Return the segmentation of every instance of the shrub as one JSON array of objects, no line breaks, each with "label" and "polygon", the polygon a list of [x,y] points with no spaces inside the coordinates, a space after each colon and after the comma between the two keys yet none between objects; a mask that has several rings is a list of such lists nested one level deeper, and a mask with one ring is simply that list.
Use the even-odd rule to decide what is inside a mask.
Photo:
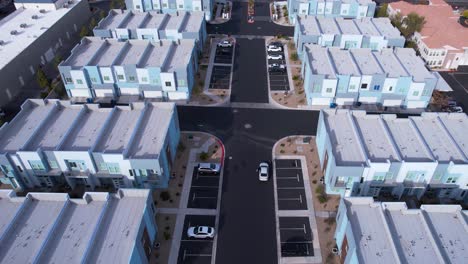
[{"label": "shrub", "polygon": [[297,61],[299,58],[297,52],[293,52],[290,56],[290,59],[294,61]]},{"label": "shrub", "polygon": [[317,196],[318,199],[321,204],[322,204],[328,201],[328,197],[325,195],[321,195]]},{"label": "shrub", "polygon": [[185,151],[186,147],[182,142],[179,142],[177,149],[177,151],[181,152]]},{"label": "shrub", "polygon": [[292,79],[295,81],[299,80],[300,76],[298,75],[294,75]]},{"label": "shrub", "polygon": [[200,160],[204,161],[208,160],[209,156],[210,155],[206,152],[201,152],[199,156]]},{"label": "shrub", "polygon": [[324,221],[327,225],[331,225],[335,223],[336,221],[337,220],[333,217],[329,217],[324,220]]},{"label": "shrub", "polygon": [[462,13],[462,15],[464,18],[468,18],[468,9],[466,10]]},{"label": "shrub", "polygon": [[313,185],[314,184],[317,184],[317,180],[313,179],[315,180],[312,180]]},{"label": "shrub", "polygon": [[170,199],[170,197],[171,197],[169,192],[168,191],[164,191],[160,193],[160,198],[164,201],[166,201]]},{"label": "shrub", "polygon": [[165,240],[169,240],[171,238],[171,234],[168,232],[164,231],[163,235]]},{"label": "shrub", "polygon": [[285,153],[285,150],[281,149],[283,150],[280,150],[281,155],[282,154]]}]

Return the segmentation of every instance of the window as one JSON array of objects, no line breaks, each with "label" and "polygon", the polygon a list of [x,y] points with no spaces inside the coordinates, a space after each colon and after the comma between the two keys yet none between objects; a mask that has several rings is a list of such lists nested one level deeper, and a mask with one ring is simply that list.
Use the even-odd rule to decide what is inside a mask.
[{"label": "window", "polygon": [[148,78],[147,77],[143,77],[141,78],[142,82],[148,82]]},{"label": "window", "polygon": [[117,78],[120,80],[124,80],[124,76],[122,75],[117,75]]},{"label": "window", "polygon": [[446,183],[450,184],[451,183],[456,183],[458,179],[458,176],[451,176],[447,178]]},{"label": "window", "polygon": [[73,82],[72,78],[67,77],[66,79],[65,77],[65,82],[68,84],[72,84]]},{"label": "window", "polygon": [[375,181],[384,181],[386,176],[386,173],[379,173],[381,172],[377,173],[377,171],[374,175],[372,180]]},{"label": "window", "polygon": [[133,81],[131,82],[135,81],[135,76],[129,76],[129,81]]},{"label": "window", "polygon": [[406,177],[405,176],[405,181],[422,182],[424,180],[425,172],[419,171],[408,171]]},{"label": "window", "polygon": [[306,10],[302,10],[302,14],[306,14]]},{"label": "window", "polygon": [[199,7],[195,7],[195,11],[200,11],[200,8]]},{"label": "window", "polygon": [[159,80],[157,79],[152,79],[152,83],[155,84],[159,84]]},{"label": "window", "polygon": [[441,56],[444,56],[445,55],[445,51],[442,51]]},{"label": "window", "polygon": [[140,9],[140,5],[136,5],[135,7],[136,9]]},{"label": "window", "polygon": [[163,8],[167,8],[168,4],[167,6],[167,3],[164,3],[162,4]]},{"label": "window", "polygon": [[179,8],[182,9],[185,7],[183,5],[179,5]]},{"label": "window", "polygon": [[321,90],[321,85],[320,84],[316,84],[316,82],[313,86],[313,92],[316,93],[320,92]]},{"label": "window", "polygon": [[110,77],[109,76],[105,76],[102,78],[106,81],[110,81]]},{"label": "window", "polygon": [[388,89],[388,91],[392,91],[393,89],[393,87],[391,85]]},{"label": "window", "polygon": [[374,91],[379,91],[380,89],[380,85],[374,85]]},{"label": "window", "polygon": [[419,96],[419,91],[414,91],[412,95],[415,96]]},{"label": "window", "polygon": [[438,65],[442,65],[442,60],[439,60],[438,63]]},{"label": "window", "polygon": [[365,15],[364,11],[363,13],[362,11],[360,14],[361,17],[364,17]]},{"label": "window", "polygon": [[361,84],[361,89],[367,89],[368,85],[369,84]]},{"label": "window", "polygon": [[110,174],[119,174],[120,172],[120,167],[118,163],[107,163],[107,167]]},{"label": "window", "polygon": [[133,177],[134,175],[134,171],[131,169],[129,169],[129,175]]},{"label": "window", "polygon": [[148,175],[148,174],[147,170],[140,169],[139,172],[140,176],[142,176],[147,177]]},{"label": "window", "polygon": [[77,84],[83,84],[83,81],[80,79],[78,79],[76,80]]},{"label": "window", "polygon": [[438,180],[440,180],[442,178],[442,174],[443,173],[438,172],[434,173],[433,179]]},{"label": "window", "polygon": [[52,160],[49,161],[49,166],[53,169],[58,169],[58,165],[56,161]]},{"label": "window", "polygon": [[178,85],[181,86],[185,86],[186,84],[185,80],[178,80]]},{"label": "window", "polygon": [[23,168],[22,170],[21,166],[18,165],[17,168],[20,173],[24,172],[23,171]]},{"label": "window", "polygon": [[108,170],[107,165],[104,161],[103,163],[100,163],[99,168],[99,170],[103,171],[107,171]]},{"label": "window", "polygon": [[92,77],[91,79],[90,77],[91,82],[96,83],[97,82],[96,78]]},{"label": "window", "polygon": [[170,81],[166,81],[165,84],[165,86],[171,86],[172,85]]},{"label": "window", "polygon": [[342,9],[342,14],[347,14],[347,10],[345,8],[343,11]]},{"label": "window", "polygon": [[332,93],[333,89],[334,88],[326,88],[326,93]]},{"label": "window", "polygon": [[43,165],[42,161],[29,161],[29,163],[32,169],[35,170],[44,171],[45,169],[44,165]]},{"label": "window", "polygon": [[387,172],[385,176],[385,179],[392,179],[393,177],[393,173],[391,172]]},{"label": "window", "polygon": [[427,87],[423,89],[422,96],[430,96],[432,92],[433,91],[429,88]]},{"label": "window", "polygon": [[356,85],[350,85],[349,88],[350,91],[352,91],[356,89]]}]

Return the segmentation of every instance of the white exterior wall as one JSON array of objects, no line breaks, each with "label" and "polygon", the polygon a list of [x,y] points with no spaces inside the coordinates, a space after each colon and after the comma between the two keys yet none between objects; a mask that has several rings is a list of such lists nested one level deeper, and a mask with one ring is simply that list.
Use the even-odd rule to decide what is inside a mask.
[{"label": "white exterior wall", "polygon": [[111,89],[96,89],[94,90],[96,97],[100,97],[104,98],[109,97],[113,97],[114,95],[114,91]]},{"label": "white exterior wall", "polygon": [[78,89],[74,88],[69,90],[71,93],[71,97],[91,97],[91,96],[90,92],[88,88],[84,89]]},{"label": "white exterior wall", "polygon": [[[333,43],[335,36],[336,35],[330,34],[324,34],[319,37],[319,39],[318,44],[322,46],[325,46],[326,44],[326,42],[331,42]],[[330,46],[332,46],[331,44]]]},{"label": "white exterior wall", "polygon": [[[383,88],[382,89],[382,93],[394,93],[398,80],[397,78],[386,78],[384,82]],[[391,91],[390,89],[391,87]]]},{"label": "white exterior wall", "polygon": [[[38,153],[33,151],[23,152],[19,151],[15,154],[23,161],[24,168],[27,170],[32,170],[32,168],[29,163],[29,161],[42,161],[42,160]],[[48,165],[49,164],[44,164],[44,162],[43,161],[43,165],[46,169]]]},{"label": "white exterior wall", "polygon": [[163,92],[161,91],[143,91],[143,94],[145,98],[162,98],[163,96]]},{"label": "white exterior wall", "polygon": [[[116,81],[111,68],[109,67],[99,67],[100,75],[101,73],[103,83],[115,83]],[[107,82],[104,78],[104,76],[108,76],[109,78],[109,80]]]},{"label": "white exterior wall", "polygon": [[325,2],[325,9],[324,13],[327,15],[333,14],[332,13],[334,2],[332,1],[328,2]]},{"label": "white exterior wall", "polygon": [[345,48],[345,44],[348,40],[349,41],[357,42],[356,48],[361,48],[362,46],[362,42],[363,36],[361,35],[342,35],[340,44],[340,48],[343,49]]},{"label": "white exterior wall", "polygon": [[[321,95],[324,97],[328,97],[332,98],[335,97],[337,84],[338,80],[332,79],[324,79],[322,85],[322,90]],[[332,88],[332,91],[328,93],[327,90],[327,88]]]},{"label": "white exterior wall", "polygon": [[368,9],[368,7],[366,6],[358,6],[357,18],[359,18],[366,17]]},{"label": "white exterior wall", "polygon": [[[138,81],[141,84],[149,84],[150,82],[149,74],[147,69],[143,68],[138,68],[136,69]],[[146,78],[146,81],[143,80],[143,78]]]},{"label": "white exterior wall", "polygon": [[139,39],[143,39],[143,35],[151,35],[154,41],[156,41],[160,39],[159,36],[158,31],[157,29],[147,28],[138,28],[137,30],[136,28],[137,38]]},{"label": "white exterior wall", "polygon": [[119,39],[128,39],[129,37],[129,30],[125,28],[116,28],[114,32],[113,33],[113,37]]},{"label": "white exterior wall", "polygon": [[312,105],[330,105],[330,102],[331,104],[333,98],[312,98]]},{"label": "white exterior wall", "polygon": [[325,11],[325,2],[319,2],[317,5],[317,14],[319,15],[323,15]]},{"label": "white exterior wall", "polygon": [[[421,98],[421,96],[425,86],[425,83],[418,83],[412,82],[410,86],[410,88],[407,95],[407,99],[410,100],[420,100]],[[418,95],[416,96],[413,95],[416,91]]]},{"label": "white exterior wall", "polygon": [[73,160],[71,161],[79,160],[84,162],[89,172],[93,174],[96,173],[96,170],[93,163],[92,158],[87,151],[55,151],[53,152],[57,160],[58,165],[61,170],[63,171],[67,171],[69,170],[67,165],[65,161],[68,160]]},{"label": "white exterior wall", "polygon": [[[161,81],[162,86],[164,91],[176,91],[176,84],[175,82],[174,73],[160,73]],[[166,82],[170,82],[171,84],[169,87],[168,85],[167,87]]]},{"label": "white exterior wall", "polygon": [[[71,76],[72,77],[75,88],[81,89],[85,88],[89,88],[87,84],[87,82],[84,73],[80,70],[81,71],[73,70],[69,72]],[[78,84],[77,80],[81,80],[82,82],[82,84]]]},{"label": "white exterior wall", "polygon": [[298,14],[308,14],[309,12],[309,3],[299,3],[299,9]]},{"label": "white exterior wall", "polygon": [[404,182],[408,172],[413,171],[425,171],[423,180],[428,184],[431,180],[437,167],[437,162],[402,162],[400,169],[396,178],[397,183],[398,182]]},{"label": "white exterior wall", "polygon": [[[117,82],[127,82],[125,74],[124,67],[122,66],[112,66],[114,74],[116,81]],[[118,75],[123,75],[123,79],[118,79]]]},{"label": "white exterior wall", "polygon": [[[362,78],[358,76],[356,77],[352,76],[350,79],[348,87],[348,92],[358,92],[359,90],[361,79]],[[351,89],[354,84],[355,89]]]},{"label": "white exterior wall", "polygon": [[343,16],[345,16],[349,14],[350,6],[350,4],[348,4],[342,3],[341,5],[341,9],[340,14]]},{"label": "white exterior wall", "polygon": [[192,4],[193,10],[196,11],[202,11],[202,2],[200,1],[193,1]]},{"label": "white exterior wall", "polygon": [[170,100],[184,100],[188,99],[188,94],[185,92],[168,92],[168,96]]}]

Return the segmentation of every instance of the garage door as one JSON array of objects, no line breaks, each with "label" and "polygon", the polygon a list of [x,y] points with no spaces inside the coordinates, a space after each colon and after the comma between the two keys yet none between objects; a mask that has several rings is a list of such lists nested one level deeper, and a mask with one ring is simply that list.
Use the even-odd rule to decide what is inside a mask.
[{"label": "garage door", "polygon": [[143,93],[145,98],[161,98],[163,96],[162,91],[144,91]]},{"label": "garage door", "polygon": [[312,98],[312,105],[330,105],[331,101],[331,98]]},{"label": "garage door", "polygon": [[112,97],[114,96],[113,91],[112,89],[97,89],[99,90],[95,90],[96,97]]},{"label": "garage door", "polygon": [[426,102],[422,101],[409,101],[407,104],[407,108],[425,108],[426,104]]},{"label": "garage door", "polygon": [[384,100],[383,105],[384,106],[389,106],[391,107],[396,106],[400,106],[402,102],[402,100]]},{"label": "garage door", "polygon": [[377,101],[377,97],[360,97],[359,100],[360,102],[365,103],[376,103]]},{"label": "garage door", "polygon": [[183,100],[188,99],[188,97],[187,93],[183,92],[168,92],[168,96],[170,100]]},{"label": "garage door", "polygon": [[336,98],[336,100],[335,101],[337,105],[352,105],[354,101],[354,99],[352,98]]},{"label": "garage door", "polygon": [[71,95],[73,97],[91,97],[88,89],[70,89]]},{"label": "garage door", "polygon": [[120,91],[121,95],[139,95],[140,93],[138,88],[120,88]]}]

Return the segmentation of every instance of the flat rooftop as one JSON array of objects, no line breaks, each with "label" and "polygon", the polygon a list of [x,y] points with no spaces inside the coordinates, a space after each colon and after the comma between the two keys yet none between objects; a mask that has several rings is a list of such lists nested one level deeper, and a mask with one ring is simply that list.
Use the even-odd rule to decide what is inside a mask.
[{"label": "flat rooftop", "polygon": [[465,157],[468,157],[468,139],[467,135],[468,127],[468,118],[466,114],[462,113],[458,113],[444,114],[440,113],[441,118],[440,120],[444,125],[446,129],[455,141],[460,150],[464,153]]},{"label": "flat rooftop", "polygon": [[334,18],[328,17],[316,17],[317,20],[322,33],[323,34],[328,34],[337,35],[341,34],[341,31],[339,29],[337,24],[336,23]]},{"label": "flat rooftop", "polygon": [[352,54],[352,55],[358,67],[363,75],[367,75],[382,74],[383,72],[376,60],[376,58],[372,55],[372,51],[369,49],[352,49],[348,51]]},{"label": "flat rooftop", "polygon": [[204,12],[200,11],[196,11],[192,12],[186,12],[185,15],[185,19],[181,27],[181,32],[198,32],[204,20]]},{"label": "flat rooftop", "polygon": [[153,11],[146,11],[148,12],[148,16],[146,18],[140,26],[140,28],[155,29],[160,29],[169,18],[170,17],[169,14],[158,14],[157,12]]},{"label": "flat rooftop", "polygon": [[367,36],[379,36],[381,35],[379,31],[377,30],[376,25],[372,23],[373,18],[370,18],[367,17],[363,18],[355,19],[354,21],[356,25],[359,29],[362,35]]},{"label": "flat rooftop", "polygon": [[403,76],[409,76],[408,72],[407,72],[403,66],[398,60],[391,49],[384,49],[380,51],[373,51],[372,53],[379,63],[379,64],[388,77],[395,78]]},{"label": "flat rooftop", "polygon": [[133,40],[129,40],[126,44],[125,48],[121,50],[121,53],[117,60],[115,60],[115,64],[118,65],[137,65],[142,56],[148,46],[148,43],[143,42],[139,41],[134,42]]},{"label": "flat rooftop", "polygon": [[318,74],[324,75],[331,79],[336,78],[335,72],[331,63],[328,53],[328,49],[317,45],[304,44],[309,55],[309,61],[312,69],[311,69],[313,73]]},{"label": "flat rooftop", "polygon": [[168,72],[172,72],[177,70],[178,68],[183,67],[185,68],[188,64],[193,53],[194,47],[195,49],[195,44],[194,40],[190,39],[183,39],[182,41],[181,39],[179,44],[175,46],[176,48],[171,49],[167,58],[165,70]]},{"label": "flat rooftop", "polygon": [[357,26],[352,19],[345,19],[341,17],[337,17],[335,20],[342,34],[351,35],[361,35],[361,34]]},{"label": "flat rooftop", "polygon": [[434,77],[425,66],[425,64],[420,57],[416,55],[415,51],[413,49],[405,48],[395,48],[395,54],[408,72],[412,76],[414,81],[418,82],[422,82],[426,80],[426,79],[430,79],[434,78]]},{"label": "flat rooftop", "polygon": [[311,16],[299,15],[297,17],[297,23],[298,23],[301,30],[302,34],[307,35],[320,35],[321,31],[318,25],[318,22],[315,16]]},{"label": "flat rooftop", "polygon": [[329,54],[335,68],[337,74],[342,75],[347,75],[358,76],[361,74],[360,73],[354,64],[350,54],[348,51],[340,49],[339,47],[329,48]]},{"label": "flat rooftop", "polygon": [[356,165],[363,164],[367,161],[362,148],[349,111],[345,110],[335,110],[331,111],[325,110],[322,112],[324,115],[325,124],[334,147],[333,150],[337,165]]},{"label": "flat rooftop", "polygon": [[[0,21],[0,32],[2,32],[0,39],[5,44],[0,46],[0,70],[4,67],[17,56],[31,45],[43,34],[51,27],[52,27],[72,10],[76,5],[80,3],[80,0],[76,0],[67,8],[60,8],[56,10],[48,10],[44,13],[41,13],[39,8],[20,8],[15,11]],[[25,28],[20,27],[21,24],[27,24]],[[18,32],[15,34],[9,34],[14,31]],[[33,19],[33,16],[37,16],[37,19]]]},{"label": "flat rooftop", "polygon": [[143,56],[139,62],[138,67],[142,68],[149,67],[161,67],[164,65],[167,58],[167,53],[168,55],[169,51],[175,44],[169,41],[161,41],[150,45],[148,48],[147,52],[143,54]]},{"label": "flat rooftop", "polygon": [[149,104],[144,114],[142,124],[137,130],[129,156],[133,158],[157,158],[157,157],[161,150],[173,115],[175,110],[175,104],[171,103],[167,103],[163,104]]},{"label": "flat rooftop", "polygon": [[0,132],[0,153],[14,152],[20,150],[39,127],[43,118],[49,114],[53,107],[53,104],[46,104],[42,101],[26,101],[22,106],[21,112],[15,116],[13,120],[7,124],[4,124]]},{"label": "flat rooftop", "polygon": [[381,17],[379,18],[372,18],[371,20],[372,22],[380,33],[384,36],[388,38],[393,38],[402,37],[401,33],[400,32],[397,28],[392,25],[390,19],[386,17]]},{"label": "flat rooftop", "polygon": [[[70,56],[64,61],[59,65],[68,66],[83,66],[88,64],[93,57],[104,44],[104,42],[97,38],[86,37],[81,40],[80,44],[74,47],[72,51]],[[95,64],[91,62],[91,66]]]},{"label": "flat rooftop", "polygon": [[[150,190],[136,189],[120,189],[116,194],[100,193],[85,193],[82,199],[70,199],[67,194],[53,193],[30,193],[25,197],[18,197],[10,190],[0,190],[0,211],[2,211],[1,224],[10,228],[0,242],[4,245],[0,249],[0,263],[33,263],[37,255],[39,263],[88,263],[92,258],[93,262],[105,262],[118,263],[124,260],[129,260],[134,247],[137,235],[150,194]],[[18,215],[13,223],[13,215]]]}]

